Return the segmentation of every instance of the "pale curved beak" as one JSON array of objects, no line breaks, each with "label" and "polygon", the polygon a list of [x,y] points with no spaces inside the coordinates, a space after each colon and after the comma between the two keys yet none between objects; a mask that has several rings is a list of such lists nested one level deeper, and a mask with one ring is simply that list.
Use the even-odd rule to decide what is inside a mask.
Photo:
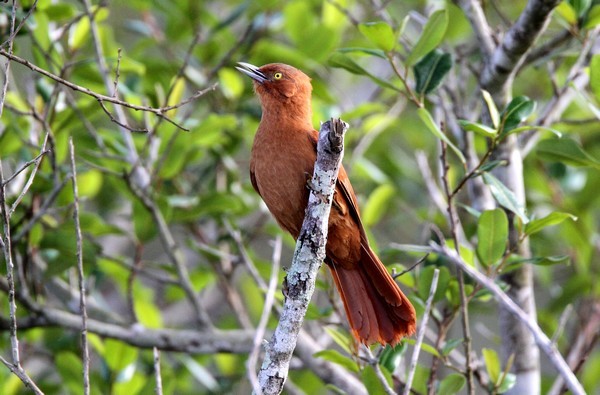
[{"label": "pale curved beak", "polygon": [[250,77],[254,80],[261,84],[267,81],[268,79],[266,75],[260,71],[258,67],[248,63],[242,62],[238,62],[239,67],[235,67],[237,70]]}]

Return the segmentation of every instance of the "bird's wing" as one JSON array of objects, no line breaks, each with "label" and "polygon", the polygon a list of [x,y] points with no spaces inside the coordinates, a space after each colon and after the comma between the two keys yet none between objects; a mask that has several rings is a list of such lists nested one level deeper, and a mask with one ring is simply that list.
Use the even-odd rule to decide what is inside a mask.
[{"label": "bird's wing", "polygon": [[[333,199],[332,206],[337,209],[343,215],[349,214],[354,220],[358,226],[360,231],[361,237],[365,242],[367,239],[365,232],[360,216],[357,200],[351,184],[343,165],[341,165],[339,170],[336,187]],[[319,133],[315,129],[309,134],[310,139],[314,146],[316,153]]]}]

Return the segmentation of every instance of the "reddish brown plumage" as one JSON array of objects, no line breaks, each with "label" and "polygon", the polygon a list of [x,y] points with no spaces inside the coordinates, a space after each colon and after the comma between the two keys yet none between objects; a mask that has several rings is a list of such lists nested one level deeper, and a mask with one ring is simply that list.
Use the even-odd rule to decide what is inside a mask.
[{"label": "reddish brown plumage", "polygon": [[[290,66],[282,64],[268,64],[259,68],[241,62],[238,70],[253,78],[255,90],[260,99],[263,113],[253,145],[250,163],[250,171],[252,184],[282,228],[289,232],[295,239],[299,236],[308,199],[307,179],[313,172],[318,134],[312,125],[311,90],[310,78],[300,71]],[[403,336],[409,336],[415,332],[416,324],[415,310],[369,245],[361,222],[356,198],[346,172],[341,166],[329,220],[328,241],[326,247],[326,259],[341,297],[353,333],[357,339],[364,343],[397,344]]]}]

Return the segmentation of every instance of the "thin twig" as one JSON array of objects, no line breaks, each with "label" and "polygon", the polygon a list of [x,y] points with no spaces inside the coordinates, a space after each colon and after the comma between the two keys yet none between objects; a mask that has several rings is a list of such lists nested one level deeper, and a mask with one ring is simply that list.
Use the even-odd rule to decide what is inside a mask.
[{"label": "thin twig", "polygon": [[[472,362],[472,349],[471,336],[469,324],[469,317],[468,302],[465,289],[464,276],[461,270],[456,269],[459,286],[459,291],[461,306],[462,318],[461,322],[464,336],[465,360],[466,375],[469,394],[474,395],[475,391]],[[460,241],[458,236],[459,220],[454,202],[454,195],[451,191],[448,179],[449,166],[446,155],[447,151],[446,145],[442,140],[441,145],[442,152],[441,155],[441,163],[443,168],[442,177],[442,182],[445,193],[446,193],[449,224],[456,252],[460,254]]]},{"label": "thin twig", "polygon": [[75,149],[72,137],[69,140],[70,153],[74,204],[74,211],[73,215],[75,226],[77,249],[77,269],[79,286],[80,306],[80,311],[82,323],[81,333],[82,349],[83,377],[83,391],[84,395],[89,395],[90,391],[89,372],[89,366],[90,362],[87,333],[87,318],[86,295],[85,280],[83,266],[83,242],[79,212],[79,198],[77,182],[77,178],[75,156]]},{"label": "thin twig", "polygon": [[421,320],[413,353],[411,358],[410,367],[407,377],[403,393],[403,395],[409,395],[417,366],[419,355],[427,326],[428,321],[437,287],[439,275],[439,269],[435,268],[434,271],[429,293],[426,304],[425,311]]},{"label": "thin twig", "polygon": [[162,383],[161,373],[160,358],[160,352],[158,348],[153,346],[154,373],[155,377],[155,391],[156,395],[161,395],[163,394]]},{"label": "thin twig", "polygon": [[264,342],[264,336],[268,322],[275,299],[275,292],[277,287],[277,283],[281,259],[282,239],[280,235],[275,240],[273,252],[271,274],[263,309],[253,342],[253,347],[251,352],[248,357],[247,366],[248,378],[252,386],[254,393],[258,395],[263,394],[255,370],[261,348]]}]

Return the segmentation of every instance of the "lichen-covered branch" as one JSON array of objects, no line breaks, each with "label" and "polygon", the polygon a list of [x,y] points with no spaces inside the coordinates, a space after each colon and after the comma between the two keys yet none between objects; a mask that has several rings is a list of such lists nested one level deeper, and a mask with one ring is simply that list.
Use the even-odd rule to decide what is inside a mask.
[{"label": "lichen-covered branch", "polygon": [[287,274],[287,296],[278,325],[267,347],[265,358],[259,373],[259,383],[263,394],[280,394],[288,374],[289,365],[306,312],[314,290],[317,273],[325,257],[329,215],[339,169],[343,153],[343,137],[349,126],[338,118],[321,124],[317,149],[317,159],[311,183],[311,191],[302,228],[298,238],[292,264]]}]

